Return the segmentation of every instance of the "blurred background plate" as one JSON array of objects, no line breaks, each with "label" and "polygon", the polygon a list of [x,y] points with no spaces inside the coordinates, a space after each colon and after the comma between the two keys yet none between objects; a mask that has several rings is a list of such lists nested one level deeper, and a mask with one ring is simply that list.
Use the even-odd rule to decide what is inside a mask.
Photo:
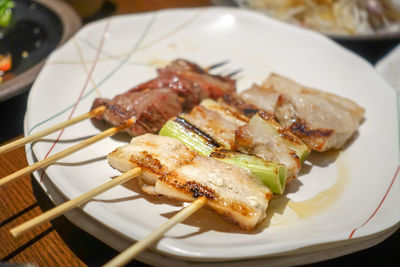
[{"label": "blurred background plate", "polygon": [[[210,0],[214,5],[225,6],[233,6],[265,14],[271,17],[265,9],[266,3],[275,7],[275,14],[279,14],[279,19],[302,28],[306,28],[317,31],[329,37],[341,45],[363,57],[373,64],[375,63],[398,44],[400,40],[400,2],[396,0],[371,0],[357,1],[353,0],[319,1],[299,1],[289,0],[285,1],[269,0]],[[290,20],[289,17],[296,18],[295,13],[302,14],[309,14],[304,11],[309,9],[313,5],[315,10],[318,5],[320,5],[318,13],[315,11],[317,19],[313,18],[307,19],[309,25],[300,20],[304,19],[308,15],[297,15],[301,18],[297,21],[294,19]],[[322,29],[316,29],[318,25],[322,27],[325,26],[325,30],[331,28],[329,20],[335,20],[335,24],[338,32],[327,32]],[[368,5],[368,8],[353,10],[356,3],[359,5]],[[377,25],[388,25],[382,26],[378,31],[378,26],[371,32],[372,24]],[[382,15],[390,16],[393,20],[392,22]],[[312,29],[317,20],[321,22]],[[356,29],[363,32],[358,32],[349,33],[356,30]],[[357,18],[364,23],[357,23]],[[325,17],[326,21],[322,21],[321,17]],[[298,6],[304,5],[302,10]],[[351,25],[356,23],[357,27]],[[338,15],[345,12],[345,15]],[[304,7],[306,2],[308,7]],[[347,24],[343,23],[347,20]]]},{"label": "blurred background plate", "polygon": [[[46,0],[37,0],[33,1],[21,0],[14,0],[13,17],[11,23],[1,41],[2,44],[0,50],[9,51],[12,55],[13,65],[12,69],[4,74],[3,81],[0,85],[0,101],[6,100],[27,90],[39,72],[47,56],[58,46],[62,44],[78,30],[81,26],[81,20],[75,11],[66,3],[62,1]],[[28,43],[26,39],[32,40]]]}]

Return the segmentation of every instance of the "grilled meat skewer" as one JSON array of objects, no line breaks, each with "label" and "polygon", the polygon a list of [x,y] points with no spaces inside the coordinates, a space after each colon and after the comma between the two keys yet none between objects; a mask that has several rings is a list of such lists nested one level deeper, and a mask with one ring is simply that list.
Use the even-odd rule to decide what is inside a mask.
[{"label": "grilled meat skewer", "polygon": [[169,65],[164,68],[158,70],[159,76],[124,93],[116,96],[112,99],[96,98],[91,108],[93,109],[103,105],[107,108],[102,115],[97,116],[92,120],[96,123],[103,121],[114,126],[134,117],[137,122],[125,131],[132,136],[135,136],[146,133],[157,133],[164,123],[170,118],[176,116],[184,110],[188,110],[199,103],[203,99],[208,98],[212,98],[216,99],[224,94],[235,92],[235,81],[228,77],[212,75],[194,63],[185,60],[179,59],[174,61]]},{"label": "grilled meat skewer", "polygon": [[147,134],[132,139],[131,144],[118,148],[108,155],[109,165],[123,172],[133,167],[139,166],[144,170],[140,178],[142,190],[153,195],[161,195],[177,200],[190,202],[199,197],[206,197],[208,207],[226,219],[237,224],[244,229],[251,229],[258,223],[265,218],[267,207],[273,193],[248,170],[222,162],[213,158],[201,156],[196,156],[181,143],[175,139],[169,137]]}]

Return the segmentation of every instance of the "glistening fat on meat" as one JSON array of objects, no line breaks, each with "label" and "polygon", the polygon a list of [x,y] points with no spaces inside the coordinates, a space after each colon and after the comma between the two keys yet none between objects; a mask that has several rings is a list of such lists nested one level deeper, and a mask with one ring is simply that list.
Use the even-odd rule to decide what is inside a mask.
[{"label": "glistening fat on meat", "polygon": [[271,74],[261,86],[256,85],[240,94],[243,100],[256,106],[261,110],[268,110],[274,113],[279,123],[290,130],[312,149],[318,151],[325,151],[332,148],[338,149],[343,147],[345,143],[349,140],[357,130],[364,117],[365,110],[353,101],[337,95],[306,87],[301,85],[290,79],[276,74]]}]

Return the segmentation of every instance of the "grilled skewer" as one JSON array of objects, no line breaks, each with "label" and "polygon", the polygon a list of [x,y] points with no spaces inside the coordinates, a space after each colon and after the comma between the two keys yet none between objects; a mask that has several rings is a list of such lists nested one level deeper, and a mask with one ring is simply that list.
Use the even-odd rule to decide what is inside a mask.
[{"label": "grilled skewer", "polygon": [[[79,122],[88,118],[105,117],[103,118],[118,117],[117,121],[114,120],[112,124],[114,127],[96,136],[82,142],[74,146],[36,163],[12,174],[0,179],[0,186],[17,179],[38,169],[49,165],[56,161],[108,136],[110,136],[122,130],[127,130],[130,134],[133,131],[138,134],[142,134],[146,132],[158,132],[164,122],[181,110],[177,94],[171,88],[161,88],[157,87],[153,88],[159,90],[137,90],[142,84],[117,98],[112,105],[109,100],[95,99],[94,106],[91,111],[70,120],[61,123],[37,133],[15,141],[0,148],[0,153],[8,151],[17,147],[36,140],[41,137]],[[183,60],[176,60],[171,66],[166,68],[168,73],[173,69],[190,76],[194,74],[194,79],[199,81],[200,77],[217,80],[220,85],[219,79],[223,80],[226,79],[229,83],[234,85],[234,81],[229,78],[208,74],[208,71],[222,66],[228,63],[228,61],[224,61],[203,69],[193,63]],[[206,82],[202,90],[209,90],[208,95],[212,94],[210,90],[218,88],[215,86],[210,86]],[[122,106],[128,109],[122,111],[117,108]],[[134,113],[125,114],[127,110],[133,110]],[[189,84],[195,82],[187,78],[186,80]],[[129,99],[131,102],[125,106]],[[110,115],[113,111],[117,114]],[[128,96],[128,100],[123,98]],[[121,101],[126,104],[121,105]],[[231,85],[229,88],[234,89]],[[141,110],[138,114],[138,109]],[[130,92],[133,92],[134,96]]]}]

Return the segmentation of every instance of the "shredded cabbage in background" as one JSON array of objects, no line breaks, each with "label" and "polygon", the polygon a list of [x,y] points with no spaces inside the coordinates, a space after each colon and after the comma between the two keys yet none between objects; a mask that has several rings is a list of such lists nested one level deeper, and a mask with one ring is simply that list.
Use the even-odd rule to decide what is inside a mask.
[{"label": "shredded cabbage in background", "polygon": [[383,33],[400,31],[400,26],[399,22],[400,18],[400,0],[297,0],[236,0],[238,5],[265,13],[270,16],[290,23],[319,31],[324,33],[340,35],[352,35],[361,34],[365,35],[379,33]]}]

